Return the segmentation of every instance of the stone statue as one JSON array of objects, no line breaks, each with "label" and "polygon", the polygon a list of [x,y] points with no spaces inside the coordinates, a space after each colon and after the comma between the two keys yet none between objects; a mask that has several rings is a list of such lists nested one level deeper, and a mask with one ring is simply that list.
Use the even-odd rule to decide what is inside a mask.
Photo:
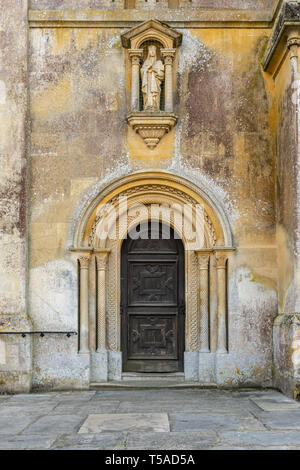
[{"label": "stone statue", "polygon": [[161,60],[157,60],[157,53],[155,45],[150,45],[148,49],[148,55],[141,69],[142,87],[144,110],[159,110],[160,106],[161,84],[164,77],[164,65]]}]

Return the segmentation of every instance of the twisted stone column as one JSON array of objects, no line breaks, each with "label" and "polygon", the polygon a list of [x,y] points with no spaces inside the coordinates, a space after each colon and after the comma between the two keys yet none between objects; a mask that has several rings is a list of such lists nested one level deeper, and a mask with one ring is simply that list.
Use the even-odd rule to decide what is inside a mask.
[{"label": "twisted stone column", "polygon": [[80,268],[80,294],[79,317],[79,352],[84,353],[89,353],[89,319],[88,296],[88,271],[90,256],[90,252],[85,252],[84,254],[80,254],[78,257]]},{"label": "twisted stone column", "polygon": [[143,49],[129,49],[128,51],[131,62],[131,77],[132,75],[131,84],[131,111],[139,111],[139,105],[140,85],[139,87],[140,81],[140,61],[143,54]]},{"label": "twisted stone column", "polygon": [[209,271],[208,273],[209,263],[210,251],[206,250],[198,250],[196,252],[198,259],[199,278],[198,303],[198,313],[200,320],[200,352],[209,352],[209,286]]},{"label": "twisted stone column", "polygon": [[102,251],[96,252],[97,278],[97,339],[98,337],[97,352],[106,350],[106,275],[107,261],[110,250],[104,250]]},{"label": "twisted stone column", "polygon": [[161,53],[163,58],[164,58],[165,70],[165,111],[168,112],[173,112],[173,66],[173,59],[175,55],[175,49],[161,49]]},{"label": "twisted stone column", "polygon": [[226,319],[227,308],[226,301],[226,269],[227,253],[220,251],[216,251],[217,274],[218,308],[218,344],[217,353],[227,353],[227,342]]}]

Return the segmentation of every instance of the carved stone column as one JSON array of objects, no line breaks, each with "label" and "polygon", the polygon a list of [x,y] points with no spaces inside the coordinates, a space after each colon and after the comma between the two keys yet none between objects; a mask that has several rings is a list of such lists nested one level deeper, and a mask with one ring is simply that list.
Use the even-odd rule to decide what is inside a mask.
[{"label": "carved stone column", "polygon": [[139,88],[140,78],[140,61],[143,54],[143,49],[129,49],[128,51],[131,62],[131,73],[132,77],[131,84],[131,111],[139,111],[139,98],[140,92]]},{"label": "carved stone column", "polygon": [[175,49],[161,49],[161,53],[164,59],[165,69],[165,111],[168,112],[173,112],[173,59],[175,55]]},{"label": "carved stone column", "polygon": [[96,252],[97,274],[97,335],[98,341],[97,348],[97,352],[106,350],[106,275],[107,261],[110,250]]},{"label": "carved stone column", "polygon": [[85,252],[78,255],[78,257],[80,268],[80,294],[79,317],[79,353],[89,353],[89,319],[88,296],[88,271],[90,256],[90,252]]},{"label": "carved stone column", "polygon": [[300,37],[293,34],[291,34],[288,39],[287,44],[288,49],[290,50],[290,57],[293,75],[293,79],[297,79],[298,75],[298,63],[299,53],[300,41]]},{"label": "carved stone column", "polygon": [[209,250],[198,250],[196,252],[198,259],[199,279],[198,304],[198,312],[200,320],[200,352],[209,352],[209,286],[209,277],[208,272],[210,252]]},{"label": "carved stone column", "polygon": [[227,347],[226,314],[227,307],[226,302],[226,262],[228,257],[227,253],[220,250],[221,251],[216,251],[217,275],[217,284],[218,298],[217,302],[218,306],[218,344],[217,353],[227,353]]}]

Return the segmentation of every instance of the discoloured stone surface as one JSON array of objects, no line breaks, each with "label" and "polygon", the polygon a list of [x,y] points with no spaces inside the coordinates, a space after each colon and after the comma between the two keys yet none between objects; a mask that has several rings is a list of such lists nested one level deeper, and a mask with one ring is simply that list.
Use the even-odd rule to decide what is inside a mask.
[{"label": "discoloured stone surface", "polygon": [[262,424],[257,420],[249,415],[246,417],[240,416],[238,413],[229,415],[225,414],[223,415],[211,413],[186,413],[170,414],[170,421],[171,431],[184,431],[182,430],[199,431],[210,430],[214,429],[221,430],[229,430],[233,429],[242,430],[250,429],[254,430],[258,430],[263,428]]},{"label": "discoloured stone surface", "polygon": [[109,415],[103,414],[99,414],[89,415],[87,419],[81,427],[78,433],[94,433],[106,431],[106,432],[119,431],[127,431],[137,429],[143,432],[150,430],[157,432],[164,432],[169,431],[169,425],[167,413],[132,413],[130,414],[113,414]]},{"label": "discoloured stone surface", "polygon": [[69,432],[69,433],[76,432],[83,420],[81,416],[71,415],[64,415],[62,414],[58,416],[53,415],[50,413],[49,415],[41,417],[35,421],[35,422],[28,426],[24,432],[24,434],[53,435],[60,433],[64,433]]},{"label": "discoloured stone surface", "polygon": [[284,400],[279,401],[271,399],[252,399],[253,402],[264,411],[276,411],[295,410],[299,410],[300,412],[300,403],[297,403],[291,400],[292,401],[282,401]]},{"label": "discoloured stone surface", "polygon": [[[193,390],[175,391],[161,390],[159,391],[124,391],[125,397],[120,396],[123,392],[115,391],[93,392],[92,396],[82,393],[63,393],[51,394],[55,409],[41,410],[41,396],[30,395],[19,405],[20,409],[16,412],[13,405],[7,406],[17,400],[19,396],[10,396],[0,404],[0,417],[1,430],[0,449],[6,449],[96,449],[146,449],[150,450],[173,449],[183,450],[188,449],[300,449],[300,436],[298,428],[288,429],[285,426],[299,422],[298,411],[288,411],[262,412],[252,400],[262,400],[277,404],[279,411],[289,400],[277,391],[252,391],[229,392],[213,390]],[[119,409],[146,403],[148,407],[146,412],[133,415]],[[103,409],[113,402],[121,402],[117,411],[107,414],[105,418],[108,428],[104,430]],[[61,408],[65,398],[73,396],[73,415],[66,414]],[[199,410],[192,413],[183,413],[179,411],[180,403],[183,409],[188,400]],[[89,419],[95,421],[88,433],[78,432]],[[93,404],[99,411],[91,416],[88,410],[83,415],[82,408]],[[155,404],[161,404],[161,410],[158,414]],[[8,413],[4,417],[1,413],[4,409]],[[167,413],[172,406],[175,412]],[[101,425],[98,419],[102,415]],[[123,430],[117,429],[121,424]],[[80,411],[76,413],[77,406]],[[48,399],[49,393],[44,398]],[[278,427],[279,419],[281,428]]]},{"label": "discoloured stone surface", "polygon": [[[299,238],[299,208],[295,196],[299,189],[296,106],[291,106],[293,87],[289,54],[280,62],[275,75],[262,69],[261,64],[271,32],[272,19],[279,2],[275,0],[193,0],[192,6],[187,2],[136,2],[136,9],[126,9],[120,0],[12,0],[1,7],[0,42],[4,45],[0,58],[0,213],[1,217],[0,266],[0,329],[78,330],[78,267],[68,250],[72,243],[75,228],[88,204],[107,184],[140,170],[162,170],[184,177],[213,198],[226,214],[236,249],[228,265],[228,355],[204,362],[195,350],[186,364],[187,377],[201,382],[229,387],[253,386],[278,387],[295,398],[299,391],[299,331],[286,316],[272,327],[279,312],[300,312]],[[174,61],[174,109],[179,118],[177,125],[152,152],[125,123],[130,101],[131,76],[127,57],[120,40],[120,33],[131,25],[152,18],[154,13],[157,19],[179,25],[184,38]],[[0,391],[88,389],[93,376],[88,355],[78,355],[78,337],[56,336],[42,337],[0,337]],[[108,318],[108,380],[121,380],[120,324],[119,305],[110,306],[108,311],[113,311],[114,319]],[[95,350],[96,290],[91,266],[89,282],[90,347]],[[282,11],[297,20],[296,7],[287,4]],[[78,404],[81,414],[94,412],[94,404]],[[114,287],[118,291],[119,276],[110,272]],[[212,288],[211,312],[218,307]],[[106,413],[114,412],[119,405],[112,401]],[[66,399],[67,416],[72,416],[72,404]],[[195,274],[190,285],[195,293],[198,289]],[[187,403],[183,410],[193,412],[193,405]],[[30,11],[30,26],[27,22],[27,8],[38,12]],[[131,405],[122,403],[120,408],[130,410]],[[48,404],[44,403],[40,407],[46,412]],[[228,20],[236,25],[228,29]]]}]

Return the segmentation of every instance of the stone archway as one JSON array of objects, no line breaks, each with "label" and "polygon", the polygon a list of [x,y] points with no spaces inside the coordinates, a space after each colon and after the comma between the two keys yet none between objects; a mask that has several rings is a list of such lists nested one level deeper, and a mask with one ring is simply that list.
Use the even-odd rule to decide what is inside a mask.
[{"label": "stone archway", "polygon": [[[181,236],[185,252],[185,289],[186,309],[184,369],[186,379],[199,380],[199,354],[220,353],[227,353],[227,333],[226,320],[227,316],[226,293],[226,265],[229,254],[233,249],[231,235],[228,222],[221,208],[205,193],[191,182],[169,173],[159,172],[144,172],[131,175],[106,187],[86,208],[77,226],[72,251],[77,253],[80,269],[80,343],[79,352],[90,353],[92,357],[92,366],[91,375],[93,381],[113,379],[121,379],[122,369],[121,335],[120,286],[121,246],[126,235],[135,225],[151,219],[168,224]],[[180,215],[184,212],[186,205],[190,208],[184,220],[184,231]],[[203,228],[199,242],[198,238],[200,223]],[[161,207],[171,207],[173,211],[162,211]],[[191,242],[190,234],[196,235],[196,241]],[[153,206],[158,207],[157,212],[153,215],[152,210]],[[115,230],[118,236],[111,236]],[[94,304],[94,314],[90,309]],[[92,266],[96,267],[96,275]],[[198,207],[203,208],[199,213]]]}]

